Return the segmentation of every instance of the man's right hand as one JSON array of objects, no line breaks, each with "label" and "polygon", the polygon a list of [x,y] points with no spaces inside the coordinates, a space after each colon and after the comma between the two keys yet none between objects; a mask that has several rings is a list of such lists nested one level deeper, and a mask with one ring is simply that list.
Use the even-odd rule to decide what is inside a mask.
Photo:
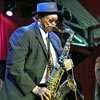
[{"label": "man's right hand", "polygon": [[34,94],[35,94],[41,97],[41,100],[49,100],[51,97],[51,92],[45,87],[41,87],[37,86],[34,92]]}]

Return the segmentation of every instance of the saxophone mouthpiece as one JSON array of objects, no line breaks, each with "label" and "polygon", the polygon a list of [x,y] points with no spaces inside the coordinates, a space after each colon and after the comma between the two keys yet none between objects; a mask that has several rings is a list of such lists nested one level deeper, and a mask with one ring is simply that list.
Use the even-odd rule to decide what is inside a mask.
[{"label": "saxophone mouthpiece", "polygon": [[53,27],[54,32],[55,31],[60,32],[62,31],[57,27]]},{"label": "saxophone mouthpiece", "polygon": [[56,26],[50,25],[48,26],[52,27],[53,31],[60,32],[62,31]]},{"label": "saxophone mouthpiece", "polygon": [[65,33],[69,32],[70,29],[66,29],[61,31],[63,32],[61,33]]},{"label": "saxophone mouthpiece", "polygon": [[67,28],[63,30],[62,29],[61,33],[67,33],[71,32],[72,34],[73,31],[71,29]]},{"label": "saxophone mouthpiece", "polygon": [[63,30],[60,29],[56,26],[50,25],[48,26],[52,27],[52,30],[58,32],[62,33],[60,34],[67,33],[75,33],[71,30],[73,29],[67,28]]}]

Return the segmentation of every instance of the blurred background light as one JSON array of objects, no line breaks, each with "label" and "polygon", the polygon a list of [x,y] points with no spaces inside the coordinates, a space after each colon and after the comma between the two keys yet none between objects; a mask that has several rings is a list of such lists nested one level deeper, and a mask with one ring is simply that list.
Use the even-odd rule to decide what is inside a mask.
[{"label": "blurred background light", "polygon": [[5,14],[8,16],[13,16],[17,8],[17,0],[6,0],[5,5]]},{"label": "blurred background light", "polygon": [[9,11],[6,11],[6,15],[9,16],[13,16],[13,12],[11,10],[7,10]]}]

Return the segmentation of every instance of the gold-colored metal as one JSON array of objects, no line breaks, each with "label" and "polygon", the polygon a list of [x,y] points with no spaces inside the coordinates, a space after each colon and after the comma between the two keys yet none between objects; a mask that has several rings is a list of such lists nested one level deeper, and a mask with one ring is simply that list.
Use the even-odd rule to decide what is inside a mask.
[{"label": "gold-colored metal", "polygon": [[75,83],[73,78],[69,76],[67,77],[68,81],[68,85],[72,91],[76,91],[75,90],[76,83]]},{"label": "gold-colored metal", "polygon": [[[71,44],[73,38],[74,32],[71,29],[61,30],[58,27],[54,27],[55,29],[58,30],[59,32],[66,32],[70,34],[70,37],[67,39],[67,41],[66,41],[63,51],[60,57],[59,57],[59,61],[60,63],[57,63],[56,66],[53,69],[48,79],[47,89],[49,89],[51,91],[51,98],[49,100],[62,100],[65,95],[62,94],[62,92],[67,92],[63,94],[66,94],[69,90],[73,90],[74,91],[74,85],[73,82],[69,76],[65,84],[60,87],[60,82],[61,82],[62,75],[64,74],[64,71],[62,66],[66,66],[64,65],[64,61],[65,59],[68,59],[68,55],[70,50],[70,44]],[[68,88],[68,91],[67,91],[63,88],[64,86],[65,85],[66,88]],[[60,97],[61,95],[63,95],[63,97]],[[64,91],[62,91],[62,88]],[[61,65],[62,63],[63,65]]]}]

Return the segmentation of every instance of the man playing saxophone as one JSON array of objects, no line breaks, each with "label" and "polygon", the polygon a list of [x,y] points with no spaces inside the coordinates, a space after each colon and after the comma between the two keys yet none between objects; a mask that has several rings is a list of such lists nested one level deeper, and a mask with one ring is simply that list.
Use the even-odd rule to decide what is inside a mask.
[{"label": "man playing saxophone", "polygon": [[[4,82],[3,87],[0,93],[0,100],[50,100],[51,96],[51,91],[48,89],[46,87],[47,76],[49,72],[51,69],[49,65],[56,66],[56,64],[58,61],[58,59],[61,54],[62,49],[61,42],[60,38],[53,32],[52,33],[52,28],[56,26],[58,18],[58,14],[62,12],[60,10],[59,12],[55,2],[42,2],[44,3],[39,3],[37,6],[37,11],[33,12],[35,16],[34,18],[35,22],[27,26],[21,27],[15,30],[15,31],[11,36],[9,42],[10,46],[9,48],[7,62],[7,70],[8,70],[7,74],[7,78]],[[72,69],[70,68],[72,67],[67,65],[67,70]],[[52,58],[52,65],[50,62],[51,56]],[[50,38],[47,40],[48,36]],[[69,60],[66,64],[68,64]]]}]

